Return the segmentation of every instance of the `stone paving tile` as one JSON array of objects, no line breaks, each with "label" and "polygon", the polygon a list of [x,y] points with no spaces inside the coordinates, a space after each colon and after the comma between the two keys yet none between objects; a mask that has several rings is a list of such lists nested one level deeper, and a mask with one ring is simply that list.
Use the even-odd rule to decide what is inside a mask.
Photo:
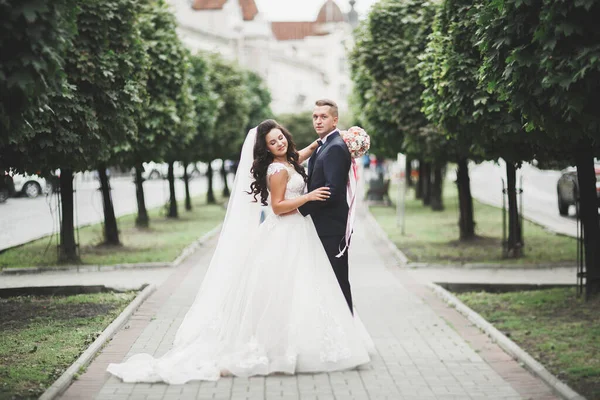
[{"label": "stone paving tile", "polygon": [[408,399],[420,400],[487,399],[555,399],[544,384],[532,376],[475,329],[458,313],[448,307],[423,285],[398,268],[391,254],[379,240],[366,234],[368,227],[361,217],[358,222],[351,254],[351,279],[358,313],[372,336],[378,350],[371,363],[356,370],[321,374],[280,375],[246,378],[227,377],[215,382],[192,382],[185,385],[171,386],[160,384],[125,384],[104,372],[107,362],[119,362],[135,353],[146,352],[159,356],[169,350],[178,327],[192,302],[210,259],[210,251],[195,256],[175,273],[145,304],[130,323],[141,325],[133,332],[121,331],[90,367],[80,381],[95,381],[98,385],[97,391],[92,393],[93,385],[87,387],[87,392],[81,391],[83,386],[72,385],[62,398],[81,398],[142,400],[209,399],[288,400],[328,400],[357,399],[361,400]]}]

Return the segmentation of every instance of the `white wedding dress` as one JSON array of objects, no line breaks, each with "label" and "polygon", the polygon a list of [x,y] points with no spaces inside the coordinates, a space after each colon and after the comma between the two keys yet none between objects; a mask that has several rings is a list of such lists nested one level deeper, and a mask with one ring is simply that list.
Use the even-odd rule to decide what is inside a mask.
[{"label": "white wedding dress", "polygon": [[[161,358],[155,358],[148,354],[134,355],[123,364],[109,364],[108,371],[126,382],[165,382],[171,384],[182,384],[191,380],[217,380],[224,373],[243,377],[276,373],[326,372],[353,368],[370,361],[369,353],[374,349],[373,343],[359,319],[351,314],[310,217],[304,217],[299,213],[287,216],[278,216],[270,212],[262,224],[258,223],[260,206],[247,204],[251,196],[246,193],[247,188],[239,187],[237,175],[234,185],[237,190],[230,202],[224,228],[207,274],[196,299],[178,330],[173,348]],[[269,165],[268,176],[286,169],[289,175],[285,197],[289,199],[302,195],[305,191],[304,179],[293,168],[277,163]],[[242,201],[243,207],[250,207],[237,215],[231,209]]]}]

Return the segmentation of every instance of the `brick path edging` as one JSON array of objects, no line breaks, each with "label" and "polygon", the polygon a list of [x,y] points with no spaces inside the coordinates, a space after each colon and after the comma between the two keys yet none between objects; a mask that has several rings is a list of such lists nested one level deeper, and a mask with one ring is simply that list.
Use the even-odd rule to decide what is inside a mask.
[{"label": "brick path edging", "polygon": [[578,267],[572,263],[536,264],[519,264],[487,263],[444,264],[436,263],[410,262],[406,266],[412,269],[441,268],[454,267],[459,267],[466,270],[485,269],[508,269],[513,268],[538,270],[566,269],[576,271]]},{"label": "brick path edging", "polygon": [[186,246],[175,260],[170,262],[129,263],[116,264],[112,265],[102,265],[62,266],[42,268],[38,267],[30,268],[12,268],[0,270],[0,275],[36,274],[61,271],[91,272],[110,271],[124,269],[140,268],[144,269],[151,268],[174,268],[178,266],[200,246],[207,240],[220,231],[223,223],[220,223],[210,231],[194,241],[190,245]]},{"label": "brick path edging", "polygon": [[559,395],[563,398],[569,400],[585,400],[585,398],[576,392],[563,382],[549,372],[546,368],[510,339],[503,334],[480,315],[467,306],[454,295],[435,283],[429,283],[428,286],[443,300],[462,314],[472,323],[485,333],[507,353],[516,360],[520,362],[533,374],[541,379]]},{"label": "brick path edging", "polygon": [[39,398],[41,400],[52,400],[59,397],[70,385],[82,368],[84,368],[93,360],[96,355],[121,327],[125,325],[131,316],[137,309],[156,289],[156,285],[149,285],[140,293],[136,297],[85,351]]}]

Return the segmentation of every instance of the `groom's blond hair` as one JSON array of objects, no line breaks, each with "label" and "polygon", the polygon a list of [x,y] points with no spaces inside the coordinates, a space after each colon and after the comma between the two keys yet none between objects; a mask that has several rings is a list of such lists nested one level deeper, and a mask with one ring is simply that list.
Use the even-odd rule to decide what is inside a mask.
[{"label": "groom's blond hair", "polygon": [[315,102],[315,105],[320,107],[323,106],[329,106],[330,108],[331,115],[334,117],[338,117],[338,107],[336,103],[332,100],[328,99],[320,99]]}]

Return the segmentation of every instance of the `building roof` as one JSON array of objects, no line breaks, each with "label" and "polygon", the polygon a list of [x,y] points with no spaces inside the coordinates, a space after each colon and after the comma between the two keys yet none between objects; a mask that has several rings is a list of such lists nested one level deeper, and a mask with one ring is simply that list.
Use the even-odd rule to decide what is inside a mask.
[{"label": "building roof", "polygon": [[272,22],[271,26],[275,38],[280,41],[291,40],[301,40],[308,36],[319,36],[327,34],[319,29],[319,25],[326,23],[337,22],[347,22],[346,17],[334,0],[326,0],[319,12],[316,21],[288,22]]},{"label": "building roof", "polygon": [[[219,10],[223,9],[223,7],[227,0],[194,0],[192,6],[193,10]],[[254,0],[238,0],[242,11],[244,21],[252,21],[259,11]]]},{"label": "building roof", "polygon": [[316,27],[317,23],[313,22],[272,22],[271,27],[274,35],[276,39],[280,41],[291,40],[299,40],[303,39],[308,36],[312,36],[316,34]]},{"label": "building roof", "polygon": [[341,22],[345,22],[347,21],[346,17],[337,4],[334,0],[327,0],[320,10],[316,21],[319,23]]},{"label": "building roof", "polygon": [[222,9],[227,0],[194,0],[193,5],[192,3],[192,8],[196,10],[218,10]]},{"label": "building roof", "polygon": [[254,0],[239,0],[240,5],[242,9],[243,17],[244,21],[250,21],[254,19],[254,18],[258,13],[258,9],[256,4]]}]

